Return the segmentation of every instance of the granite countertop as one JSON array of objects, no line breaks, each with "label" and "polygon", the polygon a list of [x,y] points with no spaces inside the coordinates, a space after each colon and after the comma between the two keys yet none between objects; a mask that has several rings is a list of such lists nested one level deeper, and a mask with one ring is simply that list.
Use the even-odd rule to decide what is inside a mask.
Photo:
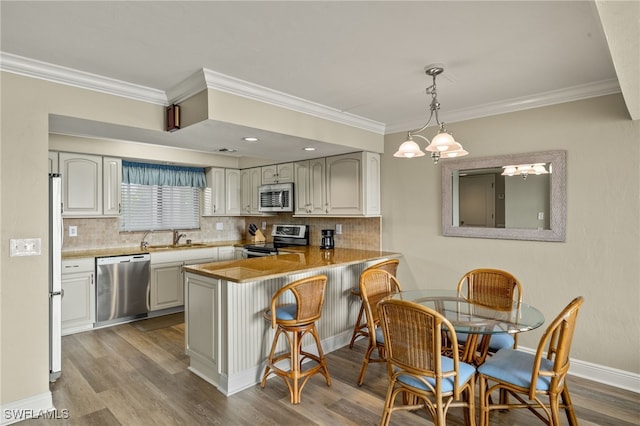
[{"label": "granite countertop", "polygon": [[400,253],[372,250],[348,249],[337,248],[329,250],[323,250],[316,246],[306,246],[304,247],[287,247],[280,250],[282,254],[237,260],[222,261],[211,263],[195,265],[188,265],[184,267],[185,271],[212,278],[238,283],[276,278],[277,277],[317,269],[321,269],[333,266],[340,266],[371,261],[378,259],[400,257]]},{"label": "granite countertop", "polygon": [[191,244],[181,244],[177,246],[168,245],[160,245],[156,246],[152,245],[143,250],[138,246],[122,247],[98,249],[92,249],[72,251],[62,251],[62,259],[72,259],[90,257],[119,256],[122,255],[132,255],[144,253],[165,252],[173,250],[199,249],[206,248],[228,246],[243,246],[250,242],[234,240],[235,241],[220,241]]}]

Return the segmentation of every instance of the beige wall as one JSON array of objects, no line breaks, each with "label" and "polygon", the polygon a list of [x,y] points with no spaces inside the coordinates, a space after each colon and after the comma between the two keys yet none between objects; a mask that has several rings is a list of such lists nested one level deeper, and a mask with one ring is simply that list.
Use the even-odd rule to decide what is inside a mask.
[{"label": "beige wall", "polygon": [[[386,152],[382,161],[383,249],[403,252],[405,256],[400,275],[405,287],[452,287],[465,270],[480,266],[493,266],[513,271],[525,285],[525,300],[541,308],[548,319],[553,316],[573,297],[581,293],[586,298],[575,340],[573,356],[584,361],[636,373],[640,372],[638,359],[640,320],[638,315],[640,239],[639,155],[640,123],[629,121],[621,96],[614,95],[601,98],[448,125],[474,157],[565,148],[568,152],[568,234],[566,243],[549,243],[440,237],[440,168],[431,164],[429,159],[401,160],[391,157],[402,139],[402,134],[386,137]],[[4,404],[48,394],[48,370],[47,226],[48,114],[52,113],[158,130],[163,128],[163,107],[10,74],[1,73],[0,222],[0,403]],[[10,238],[42,238],[42,256],[8,257]],[[532,332],[522,336],[522,345],[531,346],[540,332]],[[603,147],[611,143],[615,148],[613,155],[604,154]]]},{"label": "beige wall", "polygon": [[[562,243],[443,237],[441,227],[440,166],[434,166],[428,157],[408,160],[393,158],[393,154],[404,138],[404,134],[388,135],[382,165],[383,249],[404,252],[404,264],[398,272],[404,287],[435,288],[453,288],[464,271],[479,267],[495,267],[513,272],[522,282],[525,301],[541,309],[549,321],[574,297],[582,295],[586,298],[580,315],[571,355],[579,360],[640,374],[640,317],[639,313],[640,291],[640,121],[630,121],[621,96],[612,95],[593,99],[451,124],[446,126],[474,157],[563,149],[567,151],[567,240]],[[534,348],[541,333],[541,329],[521,335],[521,346]]]}]

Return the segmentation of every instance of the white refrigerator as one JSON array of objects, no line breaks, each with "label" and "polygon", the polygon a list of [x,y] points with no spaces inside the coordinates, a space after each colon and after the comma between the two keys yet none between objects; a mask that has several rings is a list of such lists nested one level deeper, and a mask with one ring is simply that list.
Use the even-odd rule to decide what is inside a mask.
[{"label": "white refrigerator", "polygon": [[49,359],[50,381],[53,382],[59,378],[61,374],[61,301],[63,294],[61,280],[61,254],[63,233],[62,212],[61,187],[61,178],[59,174],[49,174],[49,290]]}]

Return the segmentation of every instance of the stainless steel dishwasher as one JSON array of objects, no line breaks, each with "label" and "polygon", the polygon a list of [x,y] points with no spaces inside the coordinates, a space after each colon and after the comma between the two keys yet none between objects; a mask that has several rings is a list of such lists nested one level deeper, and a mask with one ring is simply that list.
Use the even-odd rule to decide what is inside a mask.
[{"label": "stainless steel dishwasher", "polygon": [[102,257],[96,257],[97,292],[96,297],[96,327],[147,317],[149,310],[150,268],[150,254],[145,254],[120,256]]}]

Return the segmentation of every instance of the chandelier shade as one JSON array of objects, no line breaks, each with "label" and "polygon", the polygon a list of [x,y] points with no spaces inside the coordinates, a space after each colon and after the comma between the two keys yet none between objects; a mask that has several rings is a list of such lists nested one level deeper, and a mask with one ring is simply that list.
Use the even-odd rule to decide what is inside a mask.
[{"label": "chandelier shade", "polygon": [[[410,158],[425,156],[419,146],[412,138],[417,136],[427,142],[426,151],[431,153],[431,157],[436,165],[440,158],[452,158],[465,156],[469,153],[464,149],[460,143],[456,142],[452,134],[445,129],[444,123],[439,121],[438,112],[440,108],[440,104],[437,98],[436,77],[444,71],[443,67],[435,66],[426,66],[425,73],[433,78],[433,84],[426,89],[426,93],[431,95],[432,99],[430,105],[430,115],[425,125],[418,129],[412,130],[408,132],[407,139],[399,148],[393,157]],[[435,122],[439,127],[438,133],[430,140],[426,137],[419,134],[427,129],[433,118],[435,118]]]}]

